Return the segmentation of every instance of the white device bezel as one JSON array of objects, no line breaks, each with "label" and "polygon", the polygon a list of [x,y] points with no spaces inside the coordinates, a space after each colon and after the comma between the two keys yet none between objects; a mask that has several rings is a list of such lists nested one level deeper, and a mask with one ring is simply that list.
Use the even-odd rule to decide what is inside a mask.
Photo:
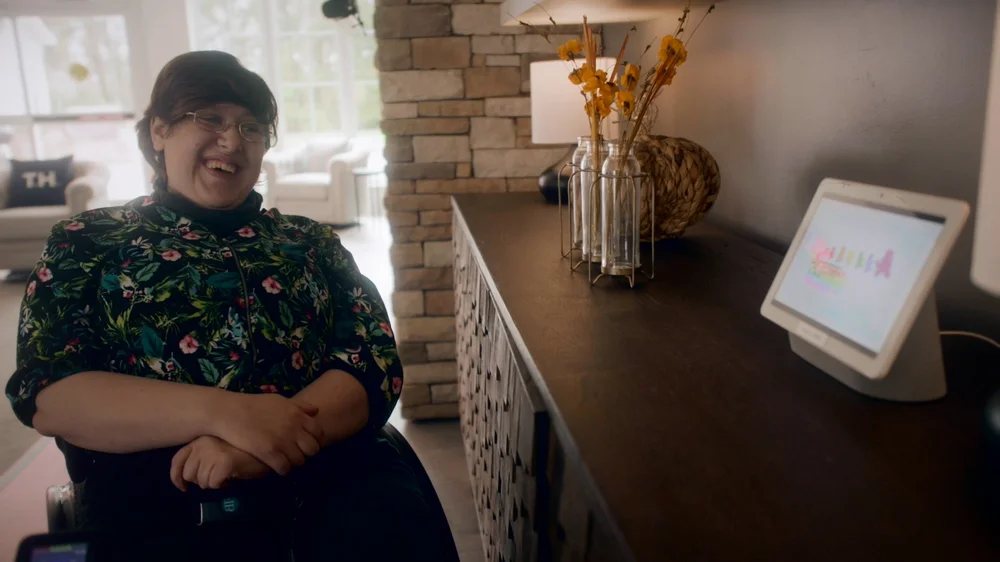
[{"label": "white device bezel", "polygon": [[[931,292],[942,267],[951,251],[969,215],[969,205],[964,201],[830,178],[823,180],[817,190],[761,306],[761,315],[813,345],[859,373],[871,379],[882,379],[888,374],[906,338],[917,315]],[[872,356],[858,349],[855,343],[802,316],[797,316],[776,305],[774,299],[779,288],[820,203],[827,195],[834,195],[841,199],[854,200],[861,204],[872,203],[913,213],[921,213],[944,218],[942,231],[936,243],[879,352]]]}]

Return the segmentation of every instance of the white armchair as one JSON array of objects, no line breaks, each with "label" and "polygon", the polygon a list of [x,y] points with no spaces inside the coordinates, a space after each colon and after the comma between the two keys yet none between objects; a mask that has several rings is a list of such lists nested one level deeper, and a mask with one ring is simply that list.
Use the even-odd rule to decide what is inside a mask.
[{"label": "white armchair", "polygon": [[366,165],[370,150],[359,147],[352,147],[349,141],[328,141],[320,143],[312,143],[297,151],[266,155],[263,165],[268,185],[267,192],[267,204],[278,209],[283,214],[304,216],[325,224],[342,225],[356,224],[358,220],[357,203],[352,170]]},{"label": "white armchair", "polygon": [[66,186],[66,205],[7,208],[10,173],[9,165],[0,164],[0,269],[19,270],[31,270],[37,264],[53,226],[61,220],[68,219],[87,210],[89,204],[95,197],[103,199],[111,171],[104,165],[96,162],[74,161],[73,166],[74,179]]}]

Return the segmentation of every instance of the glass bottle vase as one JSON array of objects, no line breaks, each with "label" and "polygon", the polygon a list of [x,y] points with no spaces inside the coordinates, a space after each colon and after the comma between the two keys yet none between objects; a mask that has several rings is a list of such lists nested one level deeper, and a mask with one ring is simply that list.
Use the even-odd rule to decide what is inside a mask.
[{"label": "glass bottle vase", "polygon": [[580,136],[578,140],[578,145],[571,158],[571,172],[569,186],[570,236],[570,253],[582,250],[584,237],[583,219],[586,215],[582,213],[582,193],[581,168],[584,157],[591,142],[590,137]]},{"label": "glass bottle vase", "polygon": [[601,170],[601,273],[609,275],[633,276],[641,266],[640,249],[639,215],[642,192],[642,182],[640,165],[632,149],[626,154],[618,142],[611,142]]},{"label": "glass bottle vase", "polygon": [[580,177],[582,228],[582,256],[584,261],[589,261],[597,264],[601,263],[602,250],[601,223],[601,217],[600,174],[607,151],[607,144],[601,136],[596,143],[591,139],[581,162]]}]

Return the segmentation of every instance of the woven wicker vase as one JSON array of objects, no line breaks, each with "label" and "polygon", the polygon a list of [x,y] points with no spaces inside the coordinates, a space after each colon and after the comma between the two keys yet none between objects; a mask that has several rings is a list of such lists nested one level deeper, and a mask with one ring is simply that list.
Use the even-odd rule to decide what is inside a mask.
[{"label": "woven wicker vase", "polygon": [[717,162],[707,150],[690,140],[657,135],[641,135],[636,138],[634,149],[643,171],[649,175],[649,184],[655,191],[655,225],[651,225],[648,198],[643,199],[640,214],[641,237],[645,241],[654,240],[661,240],[681,236],[687,228],[701,220],[714,204],[721,185],[721,179]]}]

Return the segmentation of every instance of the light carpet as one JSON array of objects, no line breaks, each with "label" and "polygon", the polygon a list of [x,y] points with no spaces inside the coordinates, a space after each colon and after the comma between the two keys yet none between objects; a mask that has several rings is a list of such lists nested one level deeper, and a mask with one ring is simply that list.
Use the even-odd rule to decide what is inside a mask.
[{"label": "light carpet", "polygon": [[[0,380],[4,387],[15,370],[17,330],[20,304],[23,296],[24,286],[22,281],[0,281]],[[41,437],[37,432],[21,424],[16,418],[8,403],[5,399],[0,406],[0,476],[19,460]]]}]

